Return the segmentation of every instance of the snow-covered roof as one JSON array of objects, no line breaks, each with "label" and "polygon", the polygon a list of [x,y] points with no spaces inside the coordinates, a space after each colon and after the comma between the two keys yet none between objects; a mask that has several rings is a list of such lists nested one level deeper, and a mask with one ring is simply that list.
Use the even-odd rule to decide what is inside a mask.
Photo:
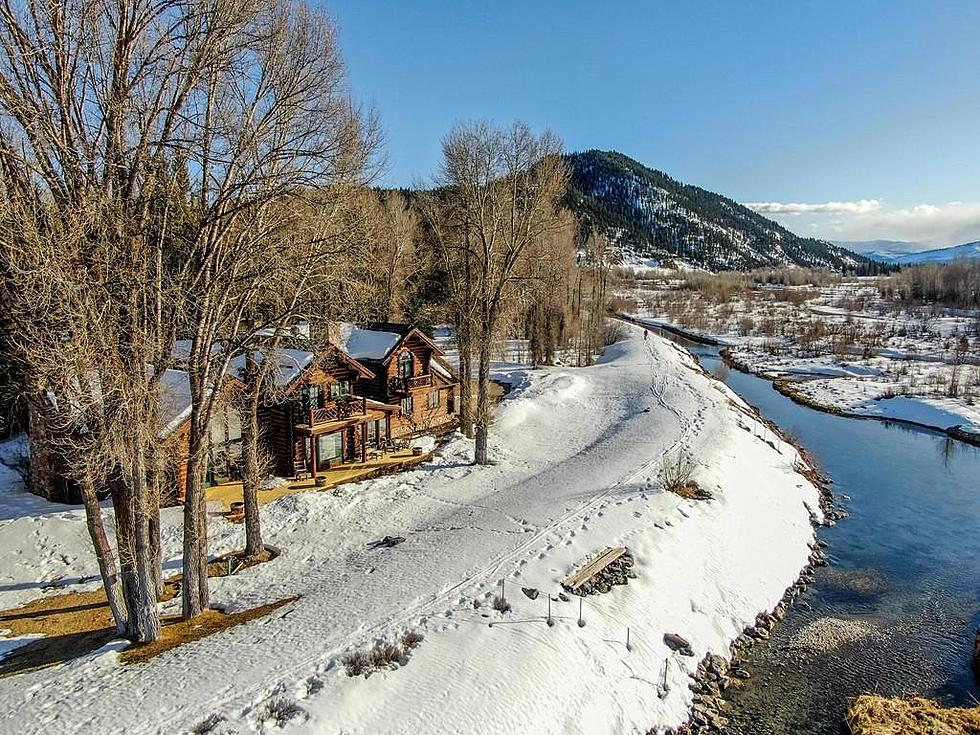
[{"label": "snow-covered roof", "polygon": [[171,433],[191,415],[191,396],[188,372],[181,370],[168,369],[164,374],[161,381],[160,417],[163,424],[161,434],[165,436]]},{"label": "snow-covered roof", "polygon": [[339,347],[350,356],[357,360],[384,360],[401,340],[401,335],[394,332],[364,329],[350,323],[341,323],[339,331]]},{"label": "snow-covered roof", "polygon": [[[314,360],[314,353],[303,350],[281,348],[276,351],[276,359],[275,378],[277,387],[285,387],[298,377]],[[246,358],[245,354],[234,356],[229,365],[229,375],[243,381]],[[266,358],[263,350],[255,350],[256,361],[260,363]]]}]

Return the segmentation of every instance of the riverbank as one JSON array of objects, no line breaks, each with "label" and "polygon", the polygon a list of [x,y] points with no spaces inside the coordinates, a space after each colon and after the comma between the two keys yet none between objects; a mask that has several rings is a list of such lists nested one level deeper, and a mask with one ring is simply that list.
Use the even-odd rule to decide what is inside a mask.
[{"label": "riverbank", "polygon": [[721,347],[720,353],[729,366],[772,382],[775,389],[804,406],[827,413],[855,418],[889,421],[943,432],[955,439],[980,446],[980,404],[941,397],[920,397],[891,394],[897,388],[892,382],[880,383],[852,364],[825,359],[816,360],[808,367],[797,361],[774,362],[758,352],[734,345],[732,340],[685,329],[658,319],[618,315],[634,324],[664,331],[701,344]]},{"label": "riverbank", "polygon": [[[0,714],[0,729],[29,733],[54,728],[114,732],[161,732],[217,722],[214,731],[261,731],[279,712],[291,712],[286,731],[371,733],[533,729],[537,732],[662,732],[689,719],[696,696],[689,685],[705,655],[729,656],[731,643],[757,622],[758,611],[774,611],[813,555],[813,520],[822,518],[818,489],[802,475],[799,452],[766,427],[734,392],[706,376],[689,354],[665,340],[631,331],[629,338],[610,347],[599,365],[589,368],[524,371],[511,394],[501,402],[492,434],[494,466],[470,466],[471,443],[457,437],[430,464],[404,474],[359,483],[340,492],[286,496],[261,507],[265,537],[283,551],[276,560],[214,583],[214,601],[230,611],[300,594],[304,596],[265,618],[163,654],[140,666],[123,666],[110,648],[61,668],[0,679],[0,695],[13,705]],[[0,598],[43,595],[37,568],[69,589],[92,584],[94,564],[85,542],[81,509],[37,505],[21,488],[6,487],[6,520],[0,521],[0,548],[20,547],[16,565],[0,564]],[[559,597],[561,580],[606,546],[628,546],[635,562],[629,583],[583,599],[580,627],[578,601]],[[353,650],[369,653],[381,640],[395,645],[408,629],[423,638],[368,676],[347,677],[344,661]],[[711,499],[690,501],[660,489],[661,468],[683,451],[695,459],[695,480]],[[179,570],[179,513],[164,513],[165,564]],[[217,552],[240,544],[241,527],[216,518],[211,523],[211,548]],[[385,534],[407,539],[391,549],[370,547]],[[669,647],[664,634],[682,636],[693,655]],[[502,583],[509,611],[493,603]],[[99,698],[81,696],[97,688]]]},{"label": "riverbank", "polygon": [[680,283],[667,280],[640,283],[622,297],[634,307],[639,320],[701,343],[726,347],[729,358],[742,369],[777,383],[777,388],[809,407],[848,416],[878,418],[942,431],[959,440],[980,445],[980,313],[882,299],[873,278],[846,280],[826,285],[741,287],[726,291],[722,282],[702,284],[702,289],[685,289]]}]

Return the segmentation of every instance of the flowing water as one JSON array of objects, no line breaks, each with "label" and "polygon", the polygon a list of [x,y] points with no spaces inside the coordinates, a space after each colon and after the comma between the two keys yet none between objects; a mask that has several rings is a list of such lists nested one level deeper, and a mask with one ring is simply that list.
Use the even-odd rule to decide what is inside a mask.
[{"label": "flowing water", "polygon": [[[893,423],[834,416],[801,406],[775,391],[767,380],[731,370],[724,381],[768,418],[800,440],[832,480],[835,498],[851,515],[833,527],[819,530],[819,536],[828,543],[831,566],[817,570],[816,580],[776,628],[770,641],[753,647],[745,666],[753,677],[741,689],[729,689],[732,706],[728,731],[742,735],[826,734],[846,732],[843,719],[848,698],[868,691],[889,695],[918,694],[935,698],[948,705],[976,705],[980,692],[970,666],[974,637],[980,623],[980,448],[951,439],[944,434]],[[697,354],[707,371],[716,370],[721,363],[717,349],[665,334]]]}]

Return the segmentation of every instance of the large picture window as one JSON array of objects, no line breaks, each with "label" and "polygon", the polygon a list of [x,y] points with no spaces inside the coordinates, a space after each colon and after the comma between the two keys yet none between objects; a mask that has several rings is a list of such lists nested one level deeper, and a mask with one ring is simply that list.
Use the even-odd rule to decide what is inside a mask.
[{"label": "large picture window", "polygon": [[317,450],[318,470],[323,470],[329,468],[329,463],[333,460],[340,460],[342,456],[343,446],[342,432],[334,432],[336,433],[327,434],[316,437],[317,445]]}]

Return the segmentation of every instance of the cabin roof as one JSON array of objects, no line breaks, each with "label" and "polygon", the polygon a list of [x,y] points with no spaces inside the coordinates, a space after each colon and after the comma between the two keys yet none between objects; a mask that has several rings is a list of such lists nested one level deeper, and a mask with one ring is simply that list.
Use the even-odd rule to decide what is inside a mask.
[{"label": "cabin roof", "polygon": [[398,348],[411,337],[415,337],[426,344],[437,356],[444,353],[435,342],[419,329],[409,324],[386,322],[376,322],[360,326],[350,323],[340,323],[340,347],[355,359],[376,362],[386,362]]},{"label": "cabin roof", "polygon": [[167,369],[161,380],[160,417],[162,424],[161,435],[166,436],[172,433],[185,421],[190,417],[191,409],[191,395],[188,372],[181,370]]},{"label": "cabin roof", "polygon": [[340,348],[356,360],[368,360],[381,361],[388,357],[402,339],[402,335],[395,331],[362,328],[350,323],[340,323]]}]

